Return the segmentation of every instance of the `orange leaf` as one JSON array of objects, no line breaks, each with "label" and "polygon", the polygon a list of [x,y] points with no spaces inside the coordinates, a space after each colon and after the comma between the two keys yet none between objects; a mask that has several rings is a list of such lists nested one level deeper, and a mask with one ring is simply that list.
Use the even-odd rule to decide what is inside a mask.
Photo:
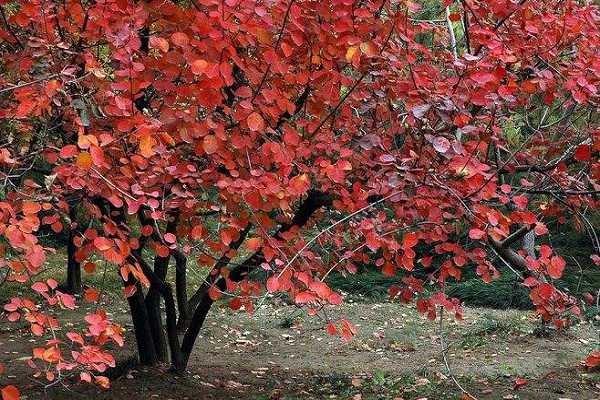
[{"label": "orange leaf", "polygon": [[262,239],[260,238],[251,238],[247,240],[246,245],[248,249],[255,251],[259,249],[262,244]]},{"label": "orange leaf", "polygon": [[104,376],[96,376],[95,378],[95,382],[100,386],[106,389],[110,388],[110,382],[108,378]]},{"label": "orange leaf", "polygon": [[37,214],[41,209],[41,208],[40,204],[31,202],[24,202],[22,206],[22,210],[24,215],[26,215]]},{"label": "orange leaf", "polygon": [[143,136],[140,140],[139,145],[140,153],[146,158],[150,158],[154,153],[153,148],[156,144],[156,143],[155,139],[151,136],[147,135],[148,136]]},{"label": "orange leaf", "polygon": [[194,74],[199,75],[205,72],[207,68],[209,65],[207,61],[203,59],[199,59],[194,61],[191,65],[191,69]]},{"label": "orange leaf", "polygon": [[93,161],[91,156],[89,152],[84,151],[84,152],[79,153],[77,157],[76,164],[79,167],[85,170],[89,170],[92,166],[93,165]]},{"label": "orange leaf", "polygon": [[347,62],[351,63],[354,56],[358,52],[359,48],[358,46],[352,46],[348,48],[345,57]]}]

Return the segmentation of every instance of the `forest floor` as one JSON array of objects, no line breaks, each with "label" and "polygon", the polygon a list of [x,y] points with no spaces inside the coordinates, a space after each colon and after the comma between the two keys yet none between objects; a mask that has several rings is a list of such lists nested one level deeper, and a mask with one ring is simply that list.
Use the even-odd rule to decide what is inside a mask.
[{"label": "forest floor", "polygon": [[[126,369],[113,380],[109,391],[78,383],[44,388],[44,383],[36,381],[24,361],[36,344],[34,340],[24,341],[18,324],[8,324],[5,319],[0,325],[0,361],[10,366],[0,380],[0,385],[15,384],[22,389],[22,399],[57,399],[121,400],[156,399],[166,400],[227,399],[349,399],[356,400],[379,399],[467,399],[452,381],[453,377],[477,399],[562,399],[583,400],[600,399],[600,373],[587,372],[580,362],[598,343],[598,327],[588,323],[581,323],[564,332],[555,332],[543,337],[536,335],[537,322],[527,312],[510,310],[466,309],[464,321],[446,320],[443,326],[445,342],[449,344],[447,357],[452,373],[448,371],[442,356],[439,325],[424,318],[411,306],[385,303],[349,303],[327,311],[331,318],[344,317],[359,327],[359,334],[349,342],[327,335],[319,319],[301,314],[297,307],[269,302],[252,315],[217,307],[209,315],[186,374],[179,377],[168,372],[166,367]],[[114,318],[130,328],[127,312],[122,303],[115,300],[110,308]],[[124,348],[116,353],[119,360],[131,359],[134,342],[128,339]],[[515,380],[523,378],[527,383],[515,390]],[[71,319],[75,323],[82,317],[76,313]]]}]

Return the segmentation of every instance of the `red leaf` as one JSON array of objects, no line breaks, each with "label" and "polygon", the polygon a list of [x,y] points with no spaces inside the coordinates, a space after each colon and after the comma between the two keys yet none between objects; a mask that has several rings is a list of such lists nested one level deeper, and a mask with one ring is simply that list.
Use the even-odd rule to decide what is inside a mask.
[{"label": "red leaf", "polygon": [[536,278],[532,277],[528,277],[523,281],[523,285],[527,287],[531,288],[538,285],[539,281]]},{"label": "red leaf", "polygon": [[402,248],[406,250],[406,249],[414,247],[418,242],[418,237],[416,233],[414,232],[409,232],[404,235],[403,238]]},{"label": "red leaf", "polygon": [[107,238],[98,236],[94,240],[94,245],[98,250],[102,251],[106,251],[112,248],[114,244],[115,243],[111,240]]},{"label": "red leaf", "polygon": [[528,202],[529,201],[527,197],[522,195],[517,196],[513,197],[513,201],[514,203],[519,209],[524,210],[527,208]]},{"label": "red leaf", "polygon": [[157,245],[155,249],[157,255],[164,258],[169,256],[170,252],[169,248],[161,244],[159,245]]},{"label": "red leaf", "polygon": [[69,339],[75,343],[82,345],[84,344],[84,341],[82,337],[79,333],[73,332],[68,332],[66,335]]},{"label": "red leaf", "polygon": [[273,293],[277,291],[279,288],[279,281],[277,275],[273,275],[267,279],[266,286],[269,293]]},{"label": "red leaf", "polygon": [[394,266],[391,262],[386,262],[383,267],[382,269],[382,273],[383,275],[388,277],[392,277],[395,275],[396,271],[395,267]]},{"label": "red leaf", "polygon": [[41,205],[37,203],[31,202],[24,202],[22,207],[22,211],[24,215],[30,215],[37,214],[40,210],[41,212]]},{"label": "red leaf", "polygon": [[92,381],[91,375],[87,372],[82,372],[81,371],[80,376],[81,381],[88,382],[86,383],[91,383],[91,379]]},{"label": "red leaf", "polygon": [[261,246],[263,242],[264,241],[260,238],[251,238],[246,241],[246,247],[251,250],[255,251],[259,249]]},{"label": "red leaf", "polygon": [[193,62],[192,61],[191,68],[193,74],[199,75],[205,72],[209,65],[207,61],[203,59],[198,59]]},{"label": "red leaf", "polygon": [[295,302],[298,304],[305,304],[311,302],[315,300],[315,296],[309,292],[308,291],[304,291],[297,294],[295,298]]},{"label": "red leaf", "polygon": [[78,154],[78,150],[77,146],[73,145],[66,145],[61,149],[59,154],[61,158],[65,159],[68,158],[74,157]]},{"label": "red leaf", "polygon": [[85,272],[90,274],[94,273],[96,268],[96,264],[92,262],[86,262],[83,267],[85,271]]},{"label": "red leaf", "polygon": [[99,297],[99,293],[97,289],[91,288],[86,288],[84,292],[84,299],[90,303],[94,303],[98,301]]},{"label": "red leaf", "polygon": [[172,43],[178,46],[182,47],[186,47],[189,43],[189,38],[186,33],[180,32],[176,32],[171,35],[171,39]]},{"label": "red leaf", "polygon": [[329,303],[333,305],[339,305],[342,303],[343,299],[341,295],[337,293],[334,292],[330,294],[328,298]]},{"label": "red leaf", "polygon": [[163,53],[167,53],[169,49],[169,43],[166,39],[158,37],[159,36],[152,35],[150,38],[149,43],[151,48],[155,48],[160,49]]},{"label": "red leaf", "polygon": [[247,118],[247,123],[250,130],[255,131],[263,131],[265,127],[265,124],[263,119],[261,115],[256,112],[252,112]]},{"label": "red leaf", "polygon": [[574,155],[574,158],[579,161],[587,161],[591,160],[591,146],[586,144],[581,144],[583,145],[579,145]]},{"label": "red leaf", "polygon": [[327,326],[327,331],[329,335],[335,336],[337,334],[337,330],[336,326],[332,323],[328,323]]},{"label": "red leaf", "polygon": [[42,336],[44,332],[44,328],[40,325],[35,323],[31,325],[31,329],[32,333],[36,336]]},{"label": "red leaf", "polygon": [[105,161],[104,160],[104,152],[102,148],[98,146],[91,146],[90,149],[90,155],[94,165],[99,166],[100,166],[104,165]]},{"label": "red leaf", "polygon": [[482,239],[486,235],[485,231],[481,230],[477,228],[472,228],[469,232],[469,237],[474,240],[478,240]]},{"label": "red leaf", "polygon": [[529,382],[525,379],[520,377],[516,379],[514,383],[513,390],[517,390],[521,387],[527,384]]},{"label": "red leaf", "polygon": [[49,289],[48,289],[47,285],[43,282],[36,282],[32,285],[32,289],[37,292],[39,293],[43,293],[48,292]]},{"label": "red leaf", "polygon": [[594,351],[586,358],[585,363],[588,368],[594,368],[599,366],[600,364],[600,351]]},{"label": "red leaf", "polygon": [[2,400],[19,400],[20,398],[20,393],[18,389],[14,386],[12,385],[8,385],[1,390],[2,396]]},{"label": "red leaf", "polygon": [[487,72],[479,71],[472,74],[471,74],[470,78],[476,82],[481,85],[484,85],[489,82],[493,82],[497,80],[496,76],[494,74]]},{"label": "red leaf", "polygon": [[310,179],[307,174],[302,174],[294,177],[289,181],[289,187],[291,193],[297,195],[304,194],[310,187]]},{"label": "red leaf", "polygon": [[128,298],[132,296],[136,293],[137,289],[135,285],[127,285],[123,290],[123,292],[126,298]]},{"label": "red leaf", "polygon": [[319,281],[312,281],[309,286],[310,290],[316,293],[320,298],[324,299],[328,299],[330,295],[332,292],[330,288],[324,283]]},{"label": "red leaf", "polygon": [[559,279],[562,275],[566,264],[565,260],[562,257],[558,256],[553,256],[550,261],[550,264],[547,269],[549,276],[550,276],[555,279]]},{"label": "red leaf", "polygon": [[214,301],[218,300],[222,295],[222,292],[217,288],[213,285],[209,288],[208,293],[210,298]]}]

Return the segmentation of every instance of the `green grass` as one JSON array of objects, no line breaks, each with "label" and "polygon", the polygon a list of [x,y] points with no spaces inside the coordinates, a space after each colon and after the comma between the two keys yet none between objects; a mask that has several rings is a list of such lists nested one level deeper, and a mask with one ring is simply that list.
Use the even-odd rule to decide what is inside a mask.
[{"label": "green grass", "polygon": [[515,317],[508,316],[501,318],[496,317],[490,314],[484,314],[481,319],[477,321],[475,325],[466,330],[462,333],[461,344],[462,348],[474,348],[482,346],[490,342],[489,339],[490,336],[499,336],[503,338],[509,337],[510,335],[523,333],[529,330],[528,324]]}]

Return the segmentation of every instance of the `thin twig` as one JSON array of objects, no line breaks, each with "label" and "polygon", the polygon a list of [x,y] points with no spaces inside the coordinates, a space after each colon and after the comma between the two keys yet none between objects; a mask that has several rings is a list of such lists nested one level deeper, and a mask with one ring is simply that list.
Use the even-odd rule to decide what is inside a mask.
[{"label": "thin twig", "polygon": [[440,307],[439,326],[439,334],[442,351],[443,360],[448,374],[451,379],[458,389],[471,399],[476,400],[478,399],[474,396],[461,385],[456,378],[450,366],[447,356],[448,347],[445,342],[444,335],[443,327],[444,313],[444,307],[442,306]]}]

